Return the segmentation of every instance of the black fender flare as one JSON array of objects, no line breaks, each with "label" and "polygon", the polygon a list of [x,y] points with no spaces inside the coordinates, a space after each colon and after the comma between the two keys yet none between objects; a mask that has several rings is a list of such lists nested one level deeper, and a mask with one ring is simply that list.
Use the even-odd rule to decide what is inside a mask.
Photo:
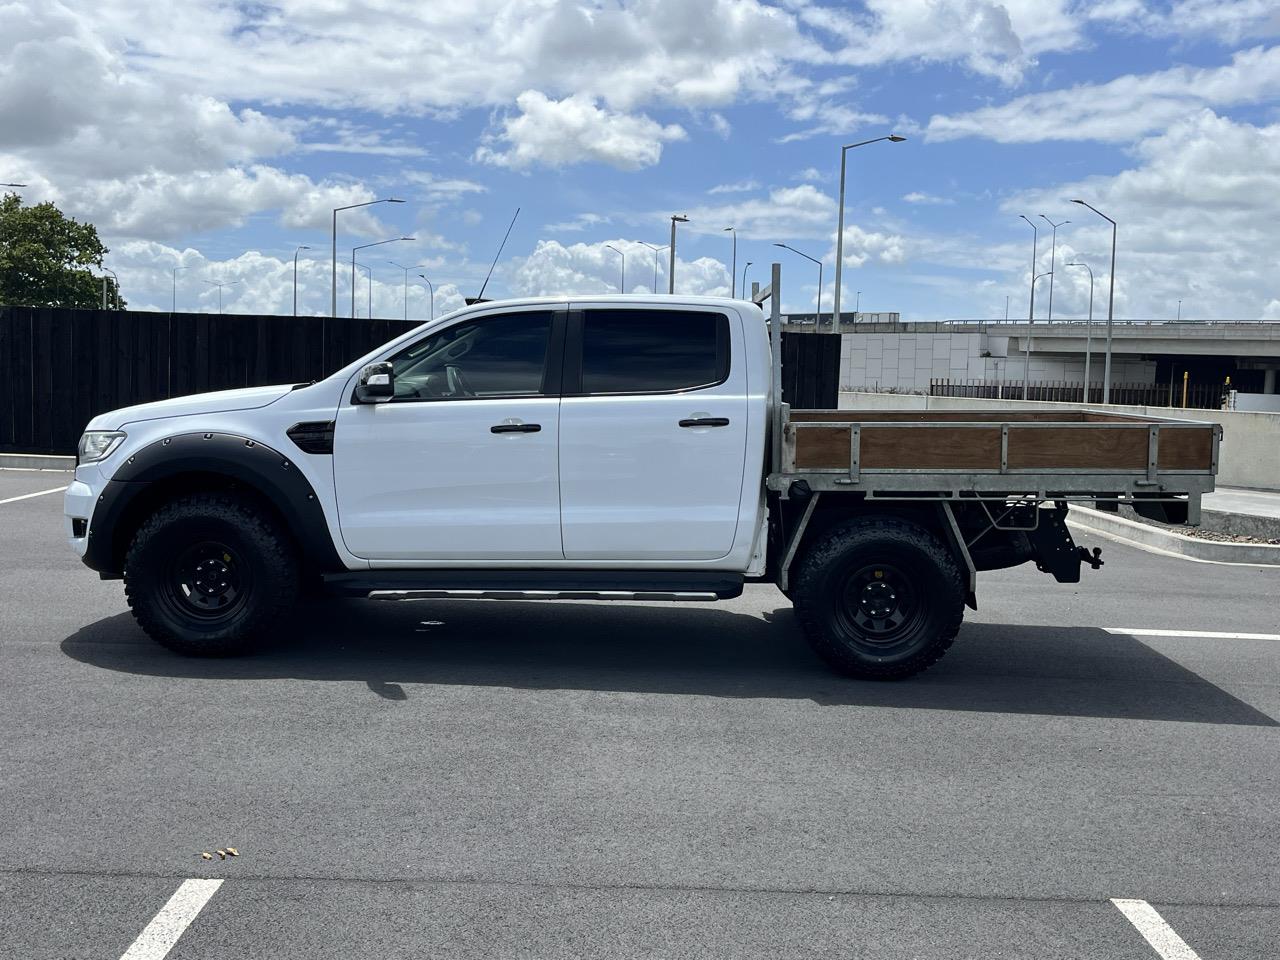
[{"label": "black fender flare", "polygon": [[121,543],[120,524],[140,498],[153,484],[184,475],[216,475],[238,483],[265,497],[280,514],[310,567],[326,573],[346,570],[336,549],[321,504],[311,484],[290,457],[258,441],[230,434],[198,432],[178,435],[159,440],[131,454],[106,485],[98,499],[91,518],[84,564],[110,578],[121,575],[126,544]]}]

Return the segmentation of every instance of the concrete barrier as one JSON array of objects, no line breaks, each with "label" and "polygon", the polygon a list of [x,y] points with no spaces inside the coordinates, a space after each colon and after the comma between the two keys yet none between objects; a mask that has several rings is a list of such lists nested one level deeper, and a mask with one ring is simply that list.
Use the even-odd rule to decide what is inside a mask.
[{"label": "concrete barrier", "polygon": [[[1280,413],[1207,410],[1144,406],[1088,404],[1087,409],[1194,420],[1222,424],[1224,434],[1220,451],[1218,483],[1224,486],[1280,491]],[[895,410],[984,410],[1079,409],[1085,405],[1034,401],[974,399],[846,391],[840,393],[840,409]]]}]

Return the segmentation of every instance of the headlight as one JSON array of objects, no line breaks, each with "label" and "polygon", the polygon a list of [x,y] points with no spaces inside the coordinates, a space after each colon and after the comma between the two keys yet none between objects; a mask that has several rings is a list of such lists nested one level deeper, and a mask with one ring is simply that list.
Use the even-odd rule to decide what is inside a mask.
[{"label": "headlight", "polygon": [[105,459],[122,443],[126,436],[123,432],[113,431],[87,431],[81,436],[77,451],[77,464],[83,464],[95,462]]}]

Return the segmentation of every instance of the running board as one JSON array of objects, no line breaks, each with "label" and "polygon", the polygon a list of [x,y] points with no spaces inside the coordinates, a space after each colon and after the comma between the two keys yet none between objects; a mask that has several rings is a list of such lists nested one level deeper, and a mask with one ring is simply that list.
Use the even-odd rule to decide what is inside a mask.
[{"label": "running board", "polygon": [[398,599],[421,598],[549,599],[686,600],[700,601],[740,597],[744,580],[743,575],[717,571],[579,570],[537,570],[451,569],[375,570],[322,575],[327,592],[345,596],[378,596]]}]

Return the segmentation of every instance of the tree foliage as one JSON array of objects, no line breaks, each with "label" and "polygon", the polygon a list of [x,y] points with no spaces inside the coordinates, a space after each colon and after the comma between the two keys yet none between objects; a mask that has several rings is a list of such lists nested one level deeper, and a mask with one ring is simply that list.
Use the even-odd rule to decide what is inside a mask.
[{"label": "tree foliage", "polygon": [[[99,238],[95,226],[66,217],[52,202],[24,206],[18,194],[8,193],[0,201],[0,304],[94,308],[101,307],[103,286],[102,259],[108,251]],[[106,276],[108,305],[125,306],[113,277]]]}]

